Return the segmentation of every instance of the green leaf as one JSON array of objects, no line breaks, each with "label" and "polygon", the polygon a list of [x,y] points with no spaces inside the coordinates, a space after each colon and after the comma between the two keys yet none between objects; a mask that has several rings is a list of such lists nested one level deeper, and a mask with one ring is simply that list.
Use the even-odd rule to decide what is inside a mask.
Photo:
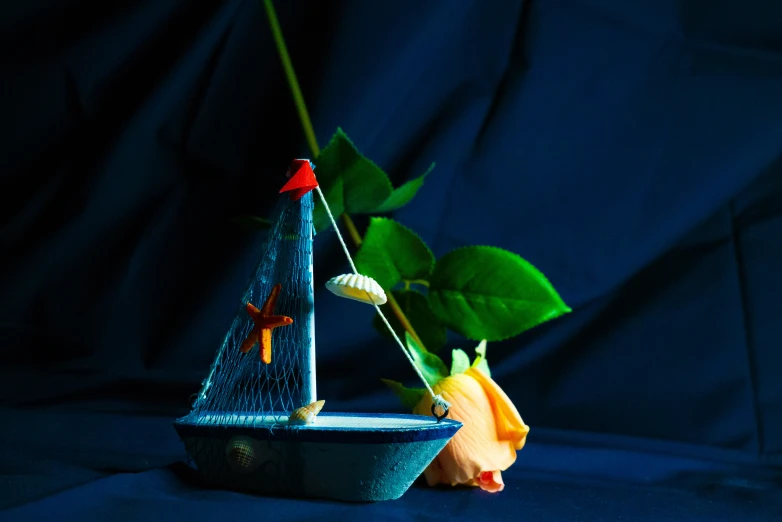
[{"label": "green leaf", "polygon": [[[415,290],[397,290],[392,292],[400,307],[428,351],[437,352],[445,345],[447,334],[446,328],[432,312],[427,299],[423,294]],[[389,304],[383,304],[380,308],[397,335],[402,340],[405,335],[405,329],[394,314]],[[380,316],[376,314],[373,321],[373,325],[378,332],[387,337],[392,338],[391,334]]]},{"label": "green leaf", "polygon": [[448,376],[448,371],[442,360],[436,355],[425,350],[411,337],[409,333],[406,333],[406,344],[415,364],[422,374],[427,383],[431,386],[435,385],[442,379]]},{"label": "green leaf", "polygon": [[455,375],[463,372],[470,368],[470,364],[468,355],[463,350],[459,349],[453,349],[452,352],[452,363],[450,375]]},{"label": "green leaf", "polygon": [[452,251],[437,261],[431,277],[428,297],[432,310],[446,326],[472,340],[498,341],[515,336],[544,322],[553,319],[571,311],[542,273],[520,256],[502,249],[488,246],[469,246]]},{"label": "green leaf", "polygon": [[273,222],[267,219],[255,216],[251,216],[242,216],[234,218],[231,220],[233,223],[241,225],[249,228],[265,230],[271,228]]},{"label": "green leaf", "polygon": [[406,388],[401,383],[387,379],[381,379],[381,381],[391,388],[391,389],[401,400],[404,406],[408,409],[413,410],[418,404],[426,393],[428,391],[424,388]]},{"label": "green leaf", "polygon": [[426,279],[431,272],[435,262],[434,255],[420,237],[411,230],[388,218],[371,218],[363,243],[354,260],[359,272],[364,275],[372,277],[384,290],[389,291],[399,282],[405,279]]},{"label": "green leaf", "polygon": [[379,213],[385,213],[397,210],[407,204],[416,194],[423,184],[425,177],[435,168],[435,163],[432,163],[428,169],[420,176],[407,182],[394,190],[392,194],[378,207],[373,211]]},{"label": "green leaf", "polygon": [[472,366],[481,370],[489,377],[491,377],[491,374],[486,357],[486,341],[485,339],[476,347],[475,351],[477,356]]},{"label": "green leaf", "polygon": [[[327,145],[321,152],[314,161],[316,168],[315,173],[322,191],[331,190],[338,180],[342,181],[341,189],[342,193],[343,209],[339,213],[331,206],[336,219],[342,212],[353,213],[370,213],[385,202],[393,193],[393,187],[386,173],[374,163],[360,153],[340,127]],[[327,197],[330,207],[332,202]]]},{"label": "green leaf", "polygon": [[[328,144],[315,159],[316,175],[320,187],[329,204],[335,219],[345,212],[351,214],[384,213],[399,209],[411,200],[423,184],[425,177],[434,169],[434,163],[420,176],[395,189],[386,173],[376,164],[361,154],[341,128],[337,128],[336,132]],[[318,200],[314,213],[315,231],[320,232],[330,225],[322,204]]]},{"label": "green leaf", "polygon": [[[344,211],[342,180],[339,179],[325,190],[322,188],[323,194],[336,221]],[[315,200],[315,206],[313,210],[313,224],[316,234],[332,226],[329,218],[325,207],[318,196]]]},{"label": "green leaf", "polygon": [[264,230],[269,230],[272,226],[272,222],[267,219],[261,217],[255,216],[240,216],[232,219],[231,222],[244,227],[257,229]]}]

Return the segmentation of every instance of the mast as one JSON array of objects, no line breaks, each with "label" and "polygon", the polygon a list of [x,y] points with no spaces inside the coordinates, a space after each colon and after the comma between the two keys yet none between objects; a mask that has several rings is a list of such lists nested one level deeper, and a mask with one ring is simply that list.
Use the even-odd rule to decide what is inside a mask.
[{"label": "mast", "polygon": [[300,201],[300,234],[306,246],[305,258],[303,262],[307,267],[307,274],[309,281],[306,299],[302,299],[303,312],[309,324],[308,332],[309,342],[307,346],[298,347],[300,379],[300,397],[302,402],[301,407],[316,401],[315,343],[314,310],[314,274],[312,249],[314,236],[313,214],[314,204],[312,190],[318,186],[313,170],[315,168],[311,161],[304,159],[293,160],[287,173],[288,180],[279,193],[289,192],[291,201]]},{"label": "mast", "polygon": [[314,300],[314,276],[313,253],[312,245],[314,236],[314,227],[312,221],[313,201],[311,191],[301,198],[303,208],[302,216],[305,226],[303,232],[309,238],[308,261],[309,291],[306,301],[306,309],[308,314],[309,330],[309,345],[301,348],[300,352],[301,356],[300,364],[301,378],[301,391],[302,407],[317,401],[316,384],[316,370]]}]

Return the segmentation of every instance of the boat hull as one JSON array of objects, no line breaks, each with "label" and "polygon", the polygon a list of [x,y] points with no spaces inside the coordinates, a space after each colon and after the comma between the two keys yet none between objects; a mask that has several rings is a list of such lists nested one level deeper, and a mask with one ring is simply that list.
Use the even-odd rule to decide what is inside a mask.
[{"label": "boat hull", "polygon": [[459,422],[447,420],[438,423],[434,418],[413,415],[321,413],[314,425],[302,426],[248,422],[247,417],[235,416],[233,420],[212,424],[204,423],[203,419],[180,419],[174,424],[188,452],[205,481],[214,487],[271,495],[323,498],[355,502],[372,502],[400,498],[443,448],[461,426]]}]

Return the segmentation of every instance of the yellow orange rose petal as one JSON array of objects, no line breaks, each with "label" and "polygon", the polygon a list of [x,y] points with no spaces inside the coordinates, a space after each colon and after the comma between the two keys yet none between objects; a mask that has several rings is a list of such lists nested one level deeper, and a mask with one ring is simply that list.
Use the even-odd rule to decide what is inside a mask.
[{"label": "yellow orange rose petal", "polygon": [[451,485],[463,484],[480,473],[480,470],[495,466],[506,469],[515,462],[515,455],[507,442],[489,441],[481,441],[476,437],[469,437],[465,435],[459,440],[452,439],[450,446],[444,449],[439,458],[443,471],[443,475]]},{"label": "yellow orange rose petal", "polygon": [[480,473],[476,481],[478,486],[482,489],[488,492],[498,492],[504,490],[504,483],[502,479],[501,473],[498,469],[494,471],[487,471]]},{"label": "yellow orange rose petal", "polygon": [[463,374],[474,379],[480,384],[489,400],[496,424],[496,430],[499,440],[509,440],[517,451],[522,449],[525,443],[529,428],[523,421],[518,411],[502,389],[487,375],[477,368],[470,368]]},{"label": "yellow orange rose petal", "polygon": [[[437,464],[441,469],[440,482],[455,484],[468,484],[484,470],[507,469],[515,460],[515,452],[508,442],[499,440],[489,398],[480,383],[472,377],[464,374],[459,374],[442,380],[434,389],[435,393],[439,393],[452,404],[449,415],[452,419],[461,421],[464,425],[437,457]],[[431,398],[426,395],[413,411],[419,414],[427,414],[431,406]],[[429,472],[426,480],[435,479],[434,469]]]},{"label": "yellow orange rose petal", "polygon": [[424,476],[429,486],[434,486],[441,483],[448,483],[442,479],[442,467],[439,461],[439,455],[433,461],[424,471]]},{"label": "yellow orange rose petal", "polygon": [[499,442],[492,417],[490,403],[479,383],[470,377],[460,374],[443,381],[442,395],[452,404],[452,417],[463,422],[464,426],[450,444],[445,449],[447,458],[441,460],[444,473],[452,483],[462,483],[474,477],[483,470],[488,469],[506,468],[515,461],[515,456],[505,443]]}]

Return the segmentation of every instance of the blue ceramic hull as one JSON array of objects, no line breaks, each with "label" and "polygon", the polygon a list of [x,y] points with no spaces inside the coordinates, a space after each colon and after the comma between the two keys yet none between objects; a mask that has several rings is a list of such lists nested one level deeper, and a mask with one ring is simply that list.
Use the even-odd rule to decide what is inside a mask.
[{"label": "blue ceramic hull", "polygon": [[346,501],[369,502],[400,498],[459,429],[462,423],[446,419],[439,423],[432,417],[396,414],[355,414],[321,413],[313,426],[290,426],[283,423],[267,424],[248,416],[236,415],[229,419],[221,418],[219,423],[210,423],[208,416],[195,419],[186,417],[175,422],[175,427],[204,480],[216,487],[263,494],[323,498]]}]

